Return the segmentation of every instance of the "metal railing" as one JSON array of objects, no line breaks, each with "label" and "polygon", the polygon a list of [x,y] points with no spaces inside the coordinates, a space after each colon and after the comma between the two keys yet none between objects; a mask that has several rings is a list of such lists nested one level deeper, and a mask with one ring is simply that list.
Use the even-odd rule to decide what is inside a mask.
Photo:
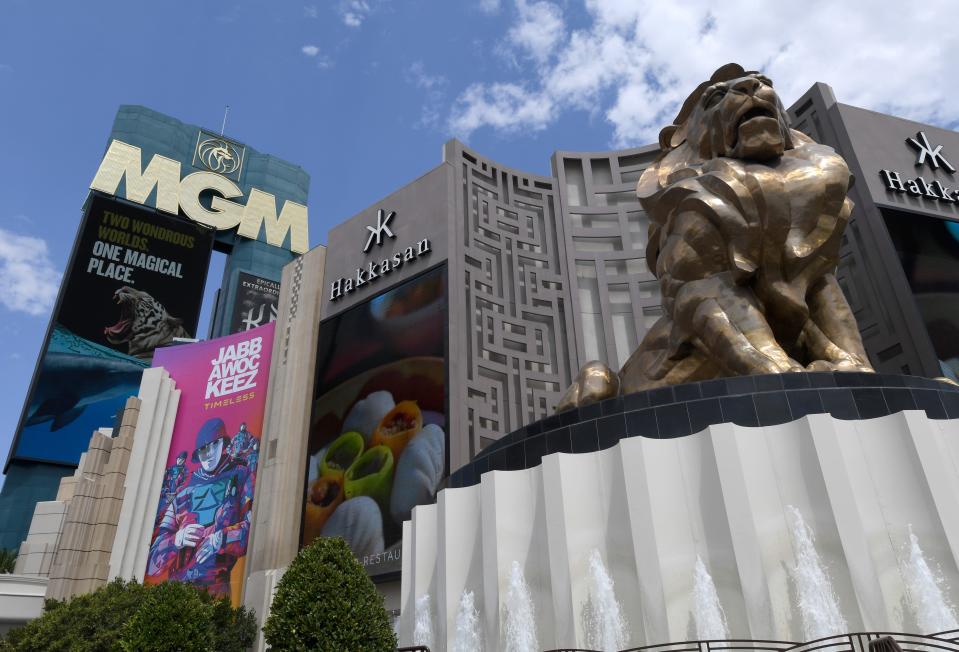
[{"label": "metal railing", "polygon": [[[622,652],[784,652],[798,646],[795,642],[774,641],[745,639],[733,639],[731,640],[697,641],[688,641],[650,645],[623,650]],[[598,652],[593,650],[578,648],[559,648],[545,652]]]},{"label": "metal railing", "polygon": [[[763,640],[732,640],[690,641],[643,646],[625,649],[620,652],[869,652],[869,642],[885,637],[892,637],[904,652],[959,652],[959,630],[951,630],[928,636],[891,632],[876,632],[854,633],[823,638],[803,643]],[[599,652],[595,650],[570,647],[554,648],[545,652]]]}]

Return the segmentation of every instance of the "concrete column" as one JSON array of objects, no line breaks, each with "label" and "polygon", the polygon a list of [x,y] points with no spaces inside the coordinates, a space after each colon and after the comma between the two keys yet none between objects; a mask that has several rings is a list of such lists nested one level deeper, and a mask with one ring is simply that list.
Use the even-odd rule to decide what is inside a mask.
[{"label": "concrete column", "polygon": [[120,509],[114,542],[109,563],[109,576],[142,581],[144,577],[161,489],[180,393],[167,371],[159,367],[144,370],[139,393],[140,411],[134,431],[132,447],[129,454],[128,471],[125,477],[122,505]]}]

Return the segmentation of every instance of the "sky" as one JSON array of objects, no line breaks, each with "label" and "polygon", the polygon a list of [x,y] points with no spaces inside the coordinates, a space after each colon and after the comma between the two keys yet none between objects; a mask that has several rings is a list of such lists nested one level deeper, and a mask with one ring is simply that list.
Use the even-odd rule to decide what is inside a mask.
[{"label": "sky", "polygon": [[[0,451],[5,457],[21,410],[91,180],[104,151],[117,106],[139,103],[192,124],[219,130],[226,105],[231,106],[225,135],[302,166],[310,175],[310,246],[324,244],[329,229],[441,163],[442,143],[454,137],[509,167],[548,175],[550,155],[556,150],[593,151],[653,143],[660,128],[673,120],[680,101],[717,67],[732,60],[770,75],[787,106],[818,80],[831,85],[839,101],[953,129],[959,127],[959,29],[959,4],[953,0],[926,0],[922,3],[865,2],[798,2],[591,0],[335,0],[308,2],[262,0],[185,2],[1,0],[0,9],[0,369]],[[214,285],[210,282],[199,332],[205,332]]]}]

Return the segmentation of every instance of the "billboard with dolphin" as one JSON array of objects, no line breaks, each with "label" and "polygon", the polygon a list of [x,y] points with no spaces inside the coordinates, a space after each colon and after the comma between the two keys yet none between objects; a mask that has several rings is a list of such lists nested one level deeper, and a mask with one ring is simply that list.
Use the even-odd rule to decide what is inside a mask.
[{"label": "billboard with dolphin", "polygon": [[212,232],[191,222],[144,209],[98,195],[91,197],[53,315],[50,331],[33,380],[9,458],[76,465],[94,429],[110,424],[129,396],[136,395],[143,369],[149,365],[155,349],[170,343],[175,337],[190,338],[195,336],[213,240]]},{"label": "billboard with dolphin", "polygon": [[191,582],[218,596],[228,597],[238,606],[241,593],[265,406],[273,340],[274,322],[245,332],[198,343],[169,347],[156,352],[153,365],[165,367],[181,392],[170,445],[144,581],[152,584],[168,580]]}]

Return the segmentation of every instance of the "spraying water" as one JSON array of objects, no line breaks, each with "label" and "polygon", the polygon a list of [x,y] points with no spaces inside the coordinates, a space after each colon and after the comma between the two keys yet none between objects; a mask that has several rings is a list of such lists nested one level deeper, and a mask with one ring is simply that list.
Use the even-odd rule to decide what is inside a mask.
[{"label": "spraying water", "polygon": [[700,556],[697,554],[693,580],[693,612],[698,640],[722,640],[729,639],[728,625],[718,595],[715,585]]},{"label": "spraying water", "polygon": [[518,561],[513,561],[511,566],[508,589],[505,601],[505,652],[537,652],[539,648],[537,637],[534,607],[528,586],[525,579],[521,565]]},{"label": "spraying water", "polygon": [[463,590],[455,621],[455,629],[452,652],[483,652],[482,639],[479,629],[479,615],[475,607],[473,591]]},{"label": "spraying water", "polygon": [[590,554],[588,563],[589,581],[589,599],[583,610],[584,627],[587,635],[587,647],[606,652],[614,652],[627,646],[628,628],[622,612],[622,608],[615,597],[614,584],[597,549],[593,549]]},{"label": "spraying water", "polygon": [[430,598],[429,594],[425,594],[416,599],[415,604],[414,618],[413,645],[420,645],[428,647],[432,649],[434,645],[432,619],[430,607]]},{"label": "spraying water", "polygon": [[910,542],[907,560],[904,565],[904,578],[910,602],[916,614],[917,623],[921,633],[928,634],[959,628],[954,610],[948,603],[940,586],[942,579],[935,574],[929,566],[919,545],[918,539],[909,524],[909,536]]},{"label": "spraying water", "polygon": [[838,600],[834,592],[828,575],[815,548],[813,532],[805,522],[799,510],[792,506],[786,506],[789,526],[796,562],[792,575],[797,589],[800,613],[802,618],[804,636],[807,641],[833,635],[846,633],[848,628],[839,606]]}]

